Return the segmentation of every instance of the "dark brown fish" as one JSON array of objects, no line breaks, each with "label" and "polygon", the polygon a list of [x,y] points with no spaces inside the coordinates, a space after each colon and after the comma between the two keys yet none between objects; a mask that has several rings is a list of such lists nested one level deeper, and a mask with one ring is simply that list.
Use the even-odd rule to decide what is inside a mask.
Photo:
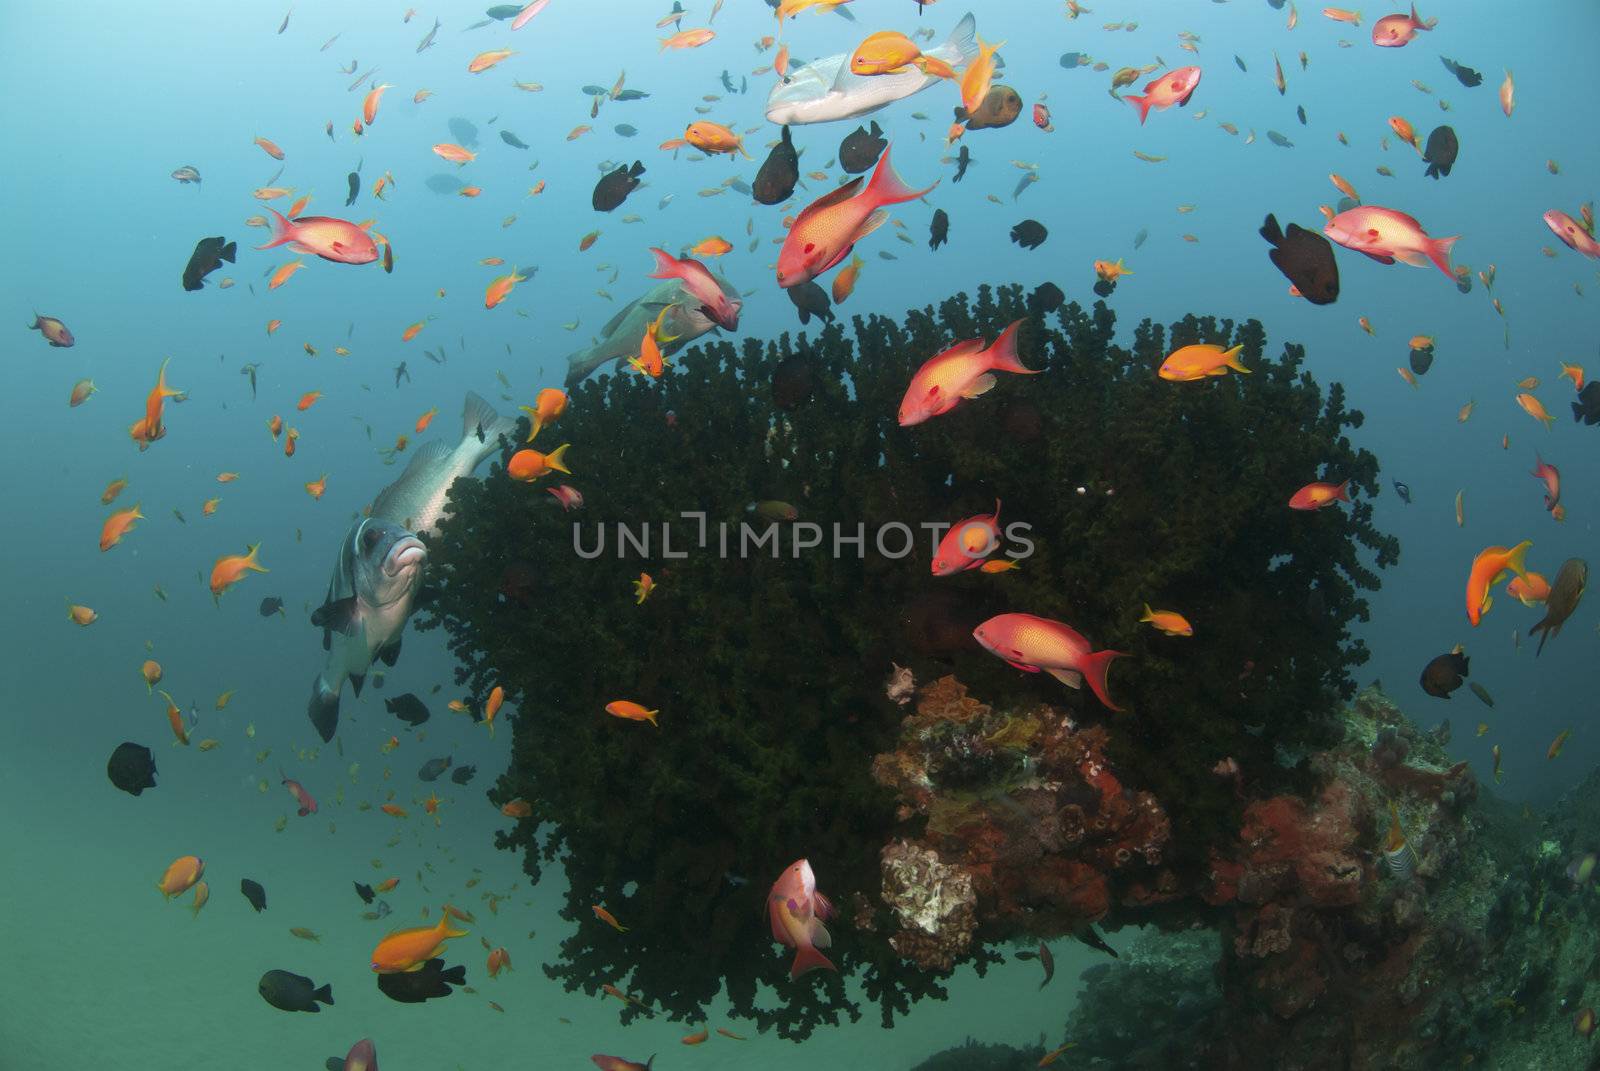
[{"label": "dark brown fish", "polygon": [[782,129],[780,143],[774,146],[760,168],[752,185],[752,195],[757,202],[766,205],[776,205],[788,199],[792,194],[798,179],[798,155],[793,145],[789,127],[785,125]]},{"label": "dark brown fish", "polygon": [[1426,693],[1437,698],[1448,699],[1453,691],[1459,688],[1469,672],[1469,659],[1459,646],[1453,650],[1435,657],[1428,662],[1420,676],[1420,685]]},{"label": "dark brown fish", "polygon": [[883,137],[883,132],[877,121],[872,121],[870,133],[866,127],[859,127],[841,142],[838,157],[840,165],[846,172],[853,174],[863,173],[873,167],[887,145],[887,139]]},{"label": "dark brown fish", "polygon": [[1274,215],[1269,213],[1258,233],[1274,247],[1269,254],[1271,261],[1305,299],[1314,305],[1327,305],[1336,302],[1340,289],[1338,270],[1331,244],[1325,237],[1291,223],[1286,234],[1282,231]]},{"label": "dark brown fish", "polygon": [[1452,127],[1444,124],[1432,130],[1427,140],[1423,158],[1427,165],[1425,175],[1436,179],[1450,174],[1459,152],[1459,141]]},{"label": "dark brown fish", "polygon": [[1540,633],[1540,640],[1535,656],[1541,653],[1546,639],[1558,634],[1566,620],[1574,613],[1586,589],[1587,577],[1587,564],[1583,559],[1571,558],[1562,564],[1552,585],[1546,603],[1546,615],[1529,630],[1529,637]]},{"label": "dark brown fish", "polygon": [[964,107],[955,108],[955,117],[958,122],[965,122],[968,130],[1005,127],[1014,122],[1022,110],[1023,103],[1017,91],[1006,85],[997,85],[992,87],[983,101],[975,111],[969,114]]},{"label": "dark brown fish", "polygon": [[602,177],[595,186],[592,197],[592,206],[596,211],[609,212],[621,205],[626,199],[640,184],[639,177],[645,170],[643,163],[636,160],[631,168],[625,165],[619,167]]}]

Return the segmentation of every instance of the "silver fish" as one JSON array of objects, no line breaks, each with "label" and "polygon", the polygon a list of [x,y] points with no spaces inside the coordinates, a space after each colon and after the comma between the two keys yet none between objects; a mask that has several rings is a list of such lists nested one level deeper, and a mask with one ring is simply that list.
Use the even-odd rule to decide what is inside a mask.
[{"label": "silver fish", "polygon": [[[704,312],[700,303],[687,295],[679,280],[664,281],[625,306],[603,326],[600,341],[569,356],[566,382],[570,387],[609,362],[637,355],[646,330],[665,307],[670,306],[662,331],[664,336],[672,336],[672,341],[660,347],[664,356],[671,356],[717,326]],[[730,297],[736,319],[742,308],[737,292],[727,280],[712,274],[722,288]]]},{"label": "silver fish", "polygon": [[[849,53],[843,53],[791,68],[788,77],[776,84],[769,95],[766,113],[768,120],[782,125],[818,123],[850,119],[868,114],[944,81],[914,69],[902,73],[868,77],[855,75],[848,68]],[[952,67],[963,67],[977,56],[975,19],[970,13],[960,21],[945,42],[924,54],[948,62]]]},{"label": "silver fish", "polygon": [[500,449],[500,437],[515,435],[516,421],[501,416],[484,399],[469,391],[464,404],[462,439],[452,447],[437,439],[419,449],[402,475],[374,499],[371,516],[357,520],[342,539],[324,604],[312,614],[312,624],[323,628],[323,645],[328,654],[323,670],[314,678],[307,714],[324,742],[330,741],[337,730],[341,688],[348,678],[357,697],[375,659],[391,667],[399,655],[403,630],[422,584],[428,550],[417,534],[436,534],[449,486],[459,477],[469,476],[484,458]]}]

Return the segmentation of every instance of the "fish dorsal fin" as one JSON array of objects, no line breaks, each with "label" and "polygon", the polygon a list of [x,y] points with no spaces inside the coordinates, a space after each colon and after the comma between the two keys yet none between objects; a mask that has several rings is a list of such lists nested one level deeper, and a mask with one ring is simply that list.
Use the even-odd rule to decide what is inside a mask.
[{"label": "fish dorsal fin", "polygon": [[801,213],[801,219],[822,210],[839,204],[851,198],[863,183],[864,179],[859,176],[815,201]]},{"label": "fish dorsal fin", "polygon": [[613,333],[628,315],[641,303],[636,299],[625,306],[608,321],[601,329],[602,336],[608,336]]}]

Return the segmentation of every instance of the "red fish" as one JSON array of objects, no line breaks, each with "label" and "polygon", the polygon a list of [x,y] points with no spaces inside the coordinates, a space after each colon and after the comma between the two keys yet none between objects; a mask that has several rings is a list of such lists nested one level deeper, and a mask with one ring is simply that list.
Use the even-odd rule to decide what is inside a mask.
[{"label": "red fish", "polygon": [[997,498],[993,514],[968,517],[950,528],[941,540],[931,564],[932,576],[949,576],[981,566],[988,555],[998,548],[1000,541],[998,522],[1000,502]]},{"label": "red fish", "polygon": [[[640,1063],[615,1056],[600,1054],[591,1055],[592,1062],[603,1071],[652,1071],[654,1056],[652,1055],[646,1063]],[[701,31],[707,33],[711,31]]]},{"label": "red fish", "polygon": [[298,781],[287,778],[280,766],[281,782],[295,799],[298,805],[297,815],[303,817],[316,813],[318,809],[316,801],[304,788]]},{"label": "red fish", "polygon": [[1413,2],[1409,14],[1392,14],[1381,18],[1373,25],[1371,38],[1374,46],[1395,48],[1402,47],[1412,41],[1418,31],[1431,31],[1437,23],[1437,19],[1422,20],[1418,15],[1416,7]]},{"label": "red fish", "polygon": [[861,194],[855,195],[862,181],[859,177],[818,199],[800,213],[785,238],[779,254],[776,278],[780,286],[790,288],[808,282],[837,265],[848,255],[856,242],[870,234],[888,221],[886,206],[920,198],[937,186],[937,182],[921,190],[913,190],[900,179],[890,163],[890,152],[887,145],[870,180]]},{"label": "red fish", "polygon": [[1552,209],[1543,214],[1543,218],[1549,228],[1567,246],[1587,257],[1600,259],[1600,242],[1579,222],[1563,211]]},{"label": "red fish", "polygon": [[373,238],[357,224],[331,217],[309,216],[291,220],[269,207],[273,217],[273,239],[255,249],[262,250],[288,244],[293,251],[313,254],[333,262],[359,265],[376,261],[379,255]]},{"label": "red fish", "polygon": [[988,619],[974,630],[974,636],[983,647],[1015,668],[1028,672],[1046,672],[1070,687],[1077,688],[1085,681],[1102,704],[1112,711],[1121,710],[1109,698],[1107,690],[1107,671],[1111,662],[1126,653],[1112,650],[1093,651],[1087,639],[1064,623],[1024,613],[1005,613]]},{"label": "red fish", "polygon": [[833,908],[829,900],[817,890],[815,875],[807,859],[801,859],[784,870],[770,890],[768,905],[773,938],[784,945],[795,948],[796,955],[791,967],[791,980],[815,969],[837,970],[836,966],[817,949],[831,946],[831,937],[823,922],[832,916]]},{"label": "red fish", "polygon": [[1010,324],[990,346],[985,347],[981,339],[960,342],[926,361],[913,376],[898,410],[898,423],[903,427],[916,425],[949,412],[965,400],[977,397],[991,389],[995,383],[994,370],[1025,374],[1037,374],[1038,370],[1028,369],[1022,365],[1017,345],[1018,320]]},{"label": "red fish", "polygon": [[725,329],[735,330],[739,323],[740,304],[728,296],[716,280],[700,261],[690,258],[675,258],[661,249],[652,247],[650,251],[654,255],[656,263],[650,278],[679,280],[686,292],[700,303],[707,316]]},{"label": "red fish", "polygon": [[1362,205],[1337,214],[1324,227],[1325,235],[1335,242],[1385,264],[1393,264],[1397,259],[1416,267],[1431,262],[1455,282],[1456,276],[1450,265],[1449,252],[1460,236],[1432,239],[1415,218],[1393,209],[1369,205]]},{"label": "red fish", "polygon": [[1556,467],[1542,461],[1541,457],[1536,452],[1536,467],[1530,474],[1544,482],[1546,490],[1544,498],[1544,508],[1548,511],[1554,511],[1559,504],[1561,493],[1560,473]]},{"label": "red fish", "polygon": [[1202,70],[1197,66],[1187,66],[1171,71],[1147,84],[1143,95],[1126,95],[1121,98],[1138,109],[1140,122],[1144,123],[1150,111],[1166,109],[1174,105],[1186,106],[1200,80]]},{"label": "red fish", "polygon": [[576,508],[582,508],[584,502],[583,495],[575,488],[569,485],[563,484],[545,489],[554,496],[561,505],[564,511],[569,511]]}]

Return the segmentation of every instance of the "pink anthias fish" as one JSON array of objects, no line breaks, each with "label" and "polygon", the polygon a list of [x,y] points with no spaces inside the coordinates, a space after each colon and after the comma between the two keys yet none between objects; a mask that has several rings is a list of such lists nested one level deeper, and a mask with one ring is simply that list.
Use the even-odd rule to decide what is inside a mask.
[{"label": "pink anthias fish", "polygon": [[570,485],[562,484],[545,489],[555,497],[562,507],[564,512],[577,508],[583,508],[584,500],[582,493]]},{"label": "pink anthias fish", "polygon": [[777,283],[784,288],[800,286],[829,270],[849,255],[855,243],[888,222],[887,206],[920,198],[936,187],[938,182],[921,190],[913,190],[900,179],[890,163],[890,151],[887,145],[866,187],[856,196],[863,180],[858,177],[823,196],[801,211],[785,238],[779,254],[776,275]]},{"label": "pink anthias fish", "polygon": [[1001,504],[997,498],[993,514],[968,517],[950,528],[941,540],[931,564],[932,575],[938,577],[949,576],[981,566],[984,561],[1000,544],[998,521]]},{"label": "pink anthias fish", "polygon": [[791,980],[815,969],[837,970],[834,964],[817,949],[830,947],[832,939],[822,921],[832,916],[834,910],[829,900],[817,890],[815,875],[807,859],[801,859],[785,869],[769,892],[769,915],[774,939],[784,945],[796,949],[796,955],[791,967]]},{"label": "pink anthias fish", "polygon": [[649,278],[677,279],[691,296],[702,303],[702,308],[708,318],[728,330],[736,329],[739,321],[740,303],[731,298],[701,262],[692,258],[677,258],[653,246],[650,251],[656,257],[656,266]]},{"label": "pink anthias fish", "polygon": [[1088,640],[1065,623],[1024,613],[1005,613],[988,619],[974,630],[974,636],[983,647],[1015,668],[1028,672],[1046,672],[1070,687],[1079,688],[1085,680],[1099,701],[1113,712],[1122,710],[1110,700],[1107,690],[1107,672],[1110,662],[1126,653],[1112,650],[1092,651]]},{"label": "pink anthias fish", "polygon": [[1543,462],[1542,458],[1536,452],[1536,467],[1530,474],[1544,483],[1546,490],[1544,498],[1544,508],[1548,511],[1554,511],[1559,504],[1561,495],[1561,480],[1559,471],[1556,466]]},{"label": "pink anthias fish", "polygon": [[369,1039],[363,1039],[352,1046],[345,1058],[342,1067],[342,1071],[379,1071],[379,1067],[374,1043]]},{"label": "pink anthias fish", "polygon": [[995,386],[994,371],[1003,371],[1022,374],[1037,374],[1038,370],[1023,367],[1017,347],[1017,332],[1022,321],[1018,320],[1009,325],[991,345],[986,347],[981,339],[960,342],[926,361],[913,376],[898,410],[898,423],[902,426],[912,426],[951,411],[965,399],[976,398]]},{"label": "pink anthias fish", "polygon": [[1563,211],[1552,209],[1543,214],[1543,218],[1548,227],[1562,242],[1575,251],[1590,258],[1600,258],[1600,242],[1579,222]]},{"label": "pink anthias fish", "polygon": [[1374,45],[1381,47],[1401,47],[1412,41],[1418,31],[1431,31],[1437,24],[1437,19],[1421,19],[1413,2],[1409,14],[1392,14],[1381,18],[1373,25],[1371,38]]},{"label": "pink anthias fish", "polygon": [[298,781],[288,778],[280,768],[281,783],[286,787],[298,804],[297,815],[303,817],[317,812],[318,808],[315,800]]},{"label": "pink anthias fish", "polygon": [[526,5],[512,20],[510,27],[512,31],[518,30],[539,13],[547,6],[549,0],[532,0],[532,2]]},{"label": "pink anthias fish", "polygon": [[1143,95],[1126,94],[1121,98],[1138,109],[1140,124],[1144,123],[1150,111],[1166,109],[1174,105],[1185,106],[1200,82],[1201,68],[1197,66],[1185,66],[1169,72],[1147,84]]},{"label": "pink anthias fish", "polygon": [[1324,226],[1324,232],[1332,241],[1385,264],[1392,264],[1398,260],[1416,267],[1432,262],[1454,283],[1456,278],[1449,259],[1450,250],[1459,237],[1431,238],[1415,218],[1393,209],[1369,205],[1362,205],[1337,214]]},{"label": "pink anthias fish", "polygon": [[364,264],[376,261],[379,255],[375,241],[364,229],[351,222],[330,217],[304,216],[291,220],[269,207],[273,220],[273,239],[255,249],[262,250],[288,244],[293,251],[313,254],[329,261],[350,264]]}]

